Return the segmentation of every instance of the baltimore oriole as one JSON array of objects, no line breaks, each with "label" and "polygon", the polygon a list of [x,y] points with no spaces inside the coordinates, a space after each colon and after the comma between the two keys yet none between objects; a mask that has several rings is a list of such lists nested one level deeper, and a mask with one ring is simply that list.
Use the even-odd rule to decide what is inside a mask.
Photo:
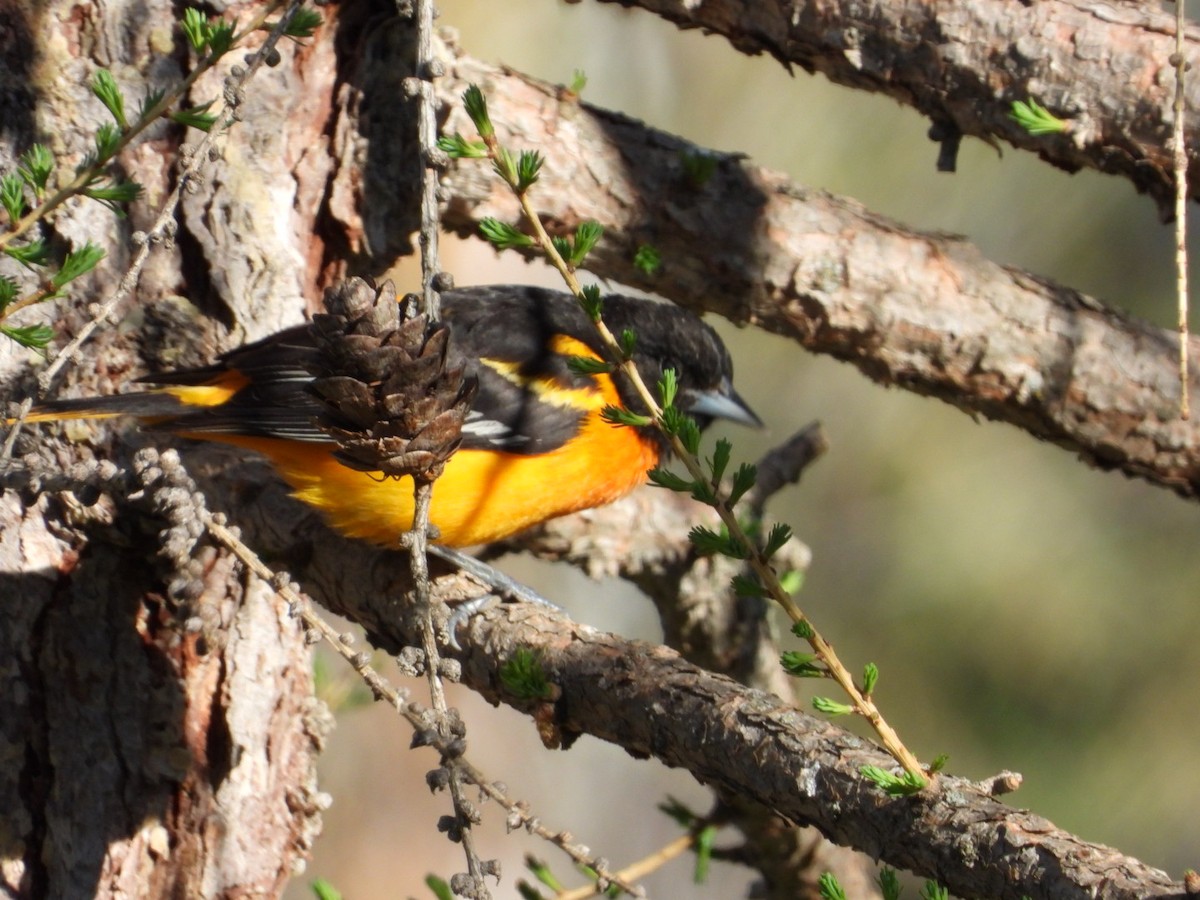
[{"label": "baltimore oriole", "polygon": [[[600,417],[607,404],[645,412],[623,374],[582,374],[571,357],[604,358],[598,333],[571,295],[527,286],[487,286],[452,290],[442,294],[442,309],[453,343],[479,382],[459,448],[434,486],[430,520],[447,546],[465,546],[501,539],[547,519],[614,501],[642,483],[666,447],[653,429],[614,426]],[[265,454],[300,499],[321,510],[334,528],[347,535],[391,546],[412,523],[412,479],[386,479],[342,465],[332,456],[338,447],[314,422],[321,408],[309,388],[315,344],[308,326],[297,326],[227,353],[210,366],[148,375],[138,381],[161,386],[149,391],[104,397],[56,400],[35,407],[26,422],[133,416],[150,429],[241,446]],[[704,425],[718,417],[754,426],[762,423],[733,389],[730,355],[718,335],[695,315],[674,305],[606,294],[602,315],[615,334],[630,328],[637,336],[633,358],[647,384],[655,384],[666,368],[674,368],[680,385],[675,403]]]}]

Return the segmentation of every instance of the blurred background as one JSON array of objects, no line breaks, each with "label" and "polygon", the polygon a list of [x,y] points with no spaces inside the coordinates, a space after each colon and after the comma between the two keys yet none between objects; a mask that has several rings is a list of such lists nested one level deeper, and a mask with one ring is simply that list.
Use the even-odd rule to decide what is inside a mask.
[{"label": "blurred background", "polygon": [[[799,600],[853,668],[873,659],[883,672],[876,698],[912,748],[925,759],[947,752],[952,773],[979,779],[1009,768],[1025,775],[1024,787],[1009,799],[1092,841],[1108,843],[1174,874],[1197,864],[1200,719],[1196,535],[1200,509],[1160,489],[1090,470],[1066,453],[1007,426],[975,421],[943,404],[872,384],[845,364],[809,356],[778,338],[722,327],[734,355],[739,389],[770,425],[767,434],[728,431],[742,459],[753,459],[812,419],[823,421],[833,449],[772,507],[813,550],[813,564]],[[753,163],[783,170],[801,184],[848,195],[912,227],[963,233],[993,259],[1059,280],[1161,325],[1174,322],[1172,233],[1126,182],[1089,173],[1066,175],[1023,153],[964,140],[957,174],[937,173],[926,121],[889,100],[854,92],[764,58],[747,59],[718,38],[680,31],[647,13],[594,3],[568,5],[539,0],[441,0],[441,25],[457,30],[467,53],[563,84],[577,68],[587,73],[584,100],[629,114],[711,148],[748,153]],[[428,872],[447,877],[463,868],[461,852],[434,829],[449,801],[428,795],[422,775],[437,762],[429,751],[408,751],[409,731],[385,708],[345,706],[323,759],[322,787],[335,798],[307,876],[293,882],[288,898],[307,897],[310,877],[325,877],[352,900],[433,896],[421,882]],[[678,834],[654,806],[670,794],[706,811],[709,795],[688,776],[584,737],[569,753],[543,751],[529,720],[460,692],[473,761],[532,804],[546,825],[567,829],[620,868]],[[566,605],[574,618],[633,637],[660,638],[650,605],[624,584],[592,584],[572,570],[509,558],[500,566]],[[509,280],[558,286],[553,275],[474,242],[452,246],[443,262],[461,285]],[[481,853],[502,859],[504,880],[494,896],[513,896],[523,854],[532,851],[569,876],[563,856],[527,837],[504,837],[503,815],[486,806]],[[647,880],[651,896],[743,897],[751,875],[735,867],[717,865],[707,885],[692,887],[686,859]]]}]

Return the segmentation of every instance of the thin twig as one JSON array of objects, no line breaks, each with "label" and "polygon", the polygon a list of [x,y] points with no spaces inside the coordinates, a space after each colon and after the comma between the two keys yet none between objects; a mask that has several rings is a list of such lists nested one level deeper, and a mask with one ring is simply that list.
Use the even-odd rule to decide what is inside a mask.
[{"label": "thin twig", "polygon": [[[438,294],[440,217],[437,201],[437,132],[434,95],[431,79],[435,76],[432,40],[434,11],[433,0],[416,0],[412,12],[417,31],[415,77],[406,80],[405,89],[416,104],[420,153],[422,157],[421,175],[420,250],[422,273],[422,309],[430,325],[439,321],[440,301]],[[413,596],[421,613],[422,641],[427,679],[438,732],[445,741],[453,740],[452,727],[463,727],[448,707],[442,682],[442,664],[436,637],[436,626],[427,559],[429,512],[434,484],[422,479],[414,479],[414,511],[411,531],[405,536],[413,571]],[[466,797],[461,773],[457,766],[447,765],[448,786],[458,826],[452,836],[461,842],[466,859],[470,883],[463,892],[475,897],[490,897],[484,878],[485,872],[496,872],[496,862],[482,863],[475,845],[473,828],[477,816]]]},{"label": "thin twig", "polygon": [[[631,882],[641,879],[661,868],[666,864],[694,847],[697,840],[698,832],[692,832],[680,836],[646,856],[622,868],[618,874],[622,878]],[[604,894],[607,890],[601,881],[577,888],[559,892],[556,896],[556,900],[579,900]]]},{"label": "thin twig", "polygon": [[434,56],[432,43],[434,11],[432,0],[416,0],[415,11],[417,29],[416,76],[406,81],[405,88],[416,95],[419,145],[422,158],[421,224],[420,239],[424,309],[430,320],[436,322],[440,315],[440,300],[436,280],[440,270],[439,249],[440,217],[437,196],[439,170],[445,165],[445,155],[437,146],[436,102],[431,79],[442,75],[441,64]]},{"label": "thin twig", "polygon": [[1183,0],[1176,0],[1175,49],[1170,61],[1175,66],[1176,84],[1174,100],[1174,119],[1172,133],[1172,151],[1175,186],[1175,254],[1179,344],[1180,416],[1185,420],[1189,418],[1189,335],[1188,312],[1189,304],[1187,234],[1187,152],[1185,134],[1185,73],[1189,67],[1185,54],[1185,10]]}]

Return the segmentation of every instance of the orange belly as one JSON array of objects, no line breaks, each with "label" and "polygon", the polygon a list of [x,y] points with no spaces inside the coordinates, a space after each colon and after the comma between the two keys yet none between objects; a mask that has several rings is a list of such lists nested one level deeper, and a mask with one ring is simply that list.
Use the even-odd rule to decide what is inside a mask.
[{"label": "orange belly", "polygon": [[[608,424],[592,412],[571,445],[541,455],[523,455],[464,449],[453,455],[433,489],[430,519],[440,532],[436,542],[452,546],[465,546],[498,540],[555,517],[612,502],[644,482],[647,471],[658,463],[657,446],[629,430]],[[195,436],[236,444],[262,453],[269,458],[299,499],[321,510],[334,528],[346,535],[384,545],[395,545],[400,534],[411,528],[414,504],[412,478],[380,480],[378,474],[359,472],[343,466],[331,456],[332,445],[230,435],[205,434]]]}]

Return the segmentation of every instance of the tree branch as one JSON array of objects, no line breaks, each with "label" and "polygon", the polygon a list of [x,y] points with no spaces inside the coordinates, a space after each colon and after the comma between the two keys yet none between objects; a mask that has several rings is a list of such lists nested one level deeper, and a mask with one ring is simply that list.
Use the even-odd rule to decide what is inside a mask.
[{"label": "tree branch", "polygon": [[[534,199],[543,218],[565,231],[592,217],[607,229],[588,266],[598,275],[656,291],[682,304],[761,326],[812,350],[848,361],[873,380],[944,400],[968,413],[1004,421],[1077,453],[1095,466],[1116,469],[1193,498],[1200,492],[1200,423],[1179,420],[1175,333],[1131,318],[1069,288],[986,259],[975,247],[955,236],[911,231],[848,200],[798,186],[780,174],[721,156],[712,177],[700,186],[688,183],[682,159],[705,150],[620,115],[559,98],[552,86],[463,57],[447,63],[448,76],[439,83],[442,101],[451,107],[447,131],[470,131],[458,99],[468,82],[486,85],[491,111],[505,142],[514,147],[553,147]],[[473,235],[485,215],[518,222],[516,205],[484,166],[461,165],[446,174],[446,226]],[[653,244],[667,263],[659,276],[649,281],[632,263],[638,246]],[[1200,368],[1200,344],[1192,342],[1192,372]]]},{"label": "tree branch", "polygon": [[[941,4],[885,0],[812,3],[782,0],[747,3],[736,0],[605,0],[648,10],[680,26],[720,34],[743,54],[769,54],[790,69],[794,64],[845,86],[882,93],[926,115],[945,135],[973,135],[992,143],[1000,139],[1071,172],[1086,167],[1125,178],[1154,199],[1164,220],[1173,216],[1173,183],[1170,148],[1173,80],[1168,59],[1174,51],[1174,18],[1151,4],[1115,4],[1092,0],[1059,0],[1023,3],[1017,8],[1004,0],[973,0],[969,3]],[[1069,123],[1067,133],[1046,137],[1032,136],[1008,117],[1012,101],[1032,98]],[[1200,63],[1200,31],[1189,28],[1185,55],[1193,72]],[[1194,158],[1189,169],[1190,196],[1196,200],[1200,158]],[[1187,145],[1198,145],[1200,124],[1193,116],[1187,127]]]},{"label": "tree branch", "polygon": [[[684,661],[675,651],[598,632],[543,607],[505,605],[471,618],[462,643],[463,682],[489,699],[536,715],[543,728],[550,723],[565,747],[579,734],[588,733],[620,745],[636,756],[652,756],[732,795],[759,802],[793,822],[814,825],[835,842],[854,846],[893,865],[936,878],[958,896],[1054,898],[1131,898],[1183,896],[1183,887],[1165,874],[1106,847],[1088,843],[1033,814],[1008,807],[991,796],[986,787],[946,775],[915,798],[890,799],[859,773],[864,764],[891,768],[895,763],[873,744],[830,723],[802,713],[773,696],[743,686]],[[403,555],[383,552],[328,534],[311,511],[296,515],[296,503],[274,486],[229,510],[254,544],[273,557],[298,560],[294,573],[322,604],[365,625],[379,647],[398,647],[413,640],[420,626],[418,614],[395,601],[405,577]],[[556,701],[521,701],[505,693],[498,673],[517,648],[534,649],[560,694]],[[437,591],[452,601],[477,592],[461,578],[450,575],[438,582]],[[279,531],[282,522],[296,523],[300,531]],[[239,496],[227,494],[220,501],[239,504]]]}]

